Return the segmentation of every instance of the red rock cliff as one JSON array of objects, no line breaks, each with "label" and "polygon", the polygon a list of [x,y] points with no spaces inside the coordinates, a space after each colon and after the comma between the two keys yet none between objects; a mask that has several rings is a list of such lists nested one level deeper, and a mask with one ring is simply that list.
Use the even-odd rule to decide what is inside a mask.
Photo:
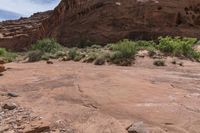
[{"label": "red rock cliff", "polygon": [[[119,40],[123,38],[140,39],[153,39],[159,36],[164,35],[181,36],[200,37],[200,0],[132,0],[62,0],[58,7],[51,13],[48,14],[46,19],[42,20],[36,35],[31,33],[27,42],[25,46],[23,42],[24,37],[20,37],[22,41],[18,45],[17,40],[15,44],[10,43],[9,46],[10,47],[15,46],[22,48],[31,44],[30,42],[34,42],[36,39],[44,37],[53,37],[57,39],[61,44],[68,46],[73,46],[83,40],[89,40],[93,42],[100,43],[105,43]],[[2,36],[0,31],[0,46],[8,47],[7,45],[2,45]]]}]

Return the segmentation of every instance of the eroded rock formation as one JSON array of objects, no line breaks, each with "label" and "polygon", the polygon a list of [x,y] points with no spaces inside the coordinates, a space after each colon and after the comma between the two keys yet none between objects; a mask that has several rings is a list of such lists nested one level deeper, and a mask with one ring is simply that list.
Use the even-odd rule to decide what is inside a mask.
[{"label": "eroded rock formation", "polygon": [[[80,41],[89,40],[93,42],[103,44],[109,42],[117,41],[123,38],[140,39],[153,39],[159,36],[164,35],[181,36],[200,37],[200,0],[127,0],[62,0],[56,9],[52,13],[50,12],[46,13],[45,17],[37,17],[38,15],[32,17],[25,20],[11,21],[5,22],[0,24],[0,47],[14,48],[18,48],[22,49],[30,44],[39,38],[48,37],[55,37],[62,45],[71,46],[77,45]],[[16,26],[18,29],[12,28],[11,31],[4,33],[5,28],[14,23],[21,25],[20,27]],[[24,21],[32,23],[30,25],[35,28],[30,28],[23,23]],[[14,35],[10,34],[14,32]],[[44,16],[40,14],[39,16]],[[35,24],[38,26],[33,26]]]},{"label": "eroded rock formation", "polygon": [[45,36],[44,31],[44,30],[42,27],[42,22],[46,19],[51,15],[51,12],[46,12],[42,13],[37,13],[32,16],[29,18],[22,18],[18,20],[5,21],[0,23],[0,47],[2,47],[14,50],[24,50],[34,42],[39,39]]}]

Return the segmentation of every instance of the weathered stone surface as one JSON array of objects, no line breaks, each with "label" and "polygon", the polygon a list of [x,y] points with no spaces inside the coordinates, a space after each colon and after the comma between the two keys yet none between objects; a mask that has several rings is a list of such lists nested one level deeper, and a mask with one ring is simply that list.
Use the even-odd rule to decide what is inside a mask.
[{"label": "weathered stone surface", "polygon": [[28,124],[22,132],[25,133],[37,133],[46,132],[50,131],[50,127],[48,122],[44,121],[32,121],[32,122]]},{"label": "weathered stone surface", "polygon": [[1,63],[0,65],[0,73],[6,71],[5,66],[4,67]]},{"label": "weathered stone surface", "polygon": [[18,106],[14,103],[10,102],[5,104],[1,107],[4,109],[13,110]]},{"label": "weathered stone surface", "polygon": [[182,36],[199,37],[200,35],[200,0],[173,0],[175,1],[167,0],[117,0],[119,1],[111,0],[62,0],[58,7],[53,12],[49,12],[37,14],[27,19],[21,19],[17,21],[9,21],[0,23],[0,47],[10,48],[19,50],[25,48],[40,38],[47,37],[55,37],[62,45],[72,46],[76,45],[87,40],[102,44],[119,40],[123,38],[138,39],[153,39],[162,35]]}]

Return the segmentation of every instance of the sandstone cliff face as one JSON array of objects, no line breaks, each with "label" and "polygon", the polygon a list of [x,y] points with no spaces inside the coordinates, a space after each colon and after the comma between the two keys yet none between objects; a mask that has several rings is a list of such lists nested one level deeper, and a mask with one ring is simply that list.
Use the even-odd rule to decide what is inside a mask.
[{"label": "sandstone cliff face", "polygon": [[44,31],[42,24],[42,22],[48,18],[51,14],[51,12],[45,12],[43,13],[37,13],[32,16],[29,18],[22,18],[18,20],[14,20],[2,22],[0,24],[0,47],[2,47],[14,50],[23,50],[25,49],[38,39],[39,39],[45,36]]},{"label": "sandstone cliff face", "polygon": [[[11,37],[10,41],[11,40],[17,40],[12,43],[7,44],[7,39],[2,43],[5,37],[1,35],[2,27],[6,27],[8,22],[4,25],[0,24],[0,47],[17,47],[23,48],[29,45],[37,39],[44,37],[53,37],[57,39],[61,44],[68,46],[73,46],[84,40],[89,40],[93,42],[102,44],[110,42],[117,41],[123,38],[138,39],[153,39],[157,37],[162,35],[185,36],[195,37],[200,38],[200,0],[131,0],[62,0],[58,7],[51,13],[47,14],[45,19],[40,19],[39,26],[36,30],[30,31],[28,38],[23,36],[17,37]],[[25,43],[17,43],[19,42],[27,42]],[[20,19],[19,21],[14,21],[20,23]],[[25,30],[29,28],[25,28]]]},{"label": "sandstone cliff face", "polygon": [[66,45],[73,45],[77,43],[82,39],[89,40],[95,42],[105,43],[118,40],[123,38],[140,39],[152,39],[158,36],[163,35],[175,35],[196,37],[200,37],[200,1],[198,0],[134,0],[78,0],[74,1],[67,0],[63,0],[56,12],[61,12],[62,16],[58,19],[62,21],[56,26],[47,34],[58,39],[62,43]]}]

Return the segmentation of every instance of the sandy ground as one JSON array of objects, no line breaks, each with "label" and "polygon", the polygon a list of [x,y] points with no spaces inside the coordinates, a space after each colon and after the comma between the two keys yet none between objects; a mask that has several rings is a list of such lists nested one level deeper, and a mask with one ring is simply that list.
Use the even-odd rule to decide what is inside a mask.
[{"label": "sandy ground", "polygon": [[200,64],[189,61],[184,61],[184,67],[170,64],[164,67],[157,67],[152,65],[152,60],[146,59],[142,59],[134,65],[130,67],[108,66],[96,66],[92,64],[88,64],[72,62],[62,62],[56,61],[51,65],[46,64],[46,62],[28,63],[11,63],[6,65],[8,69],[0,79],[0,92],[15,92],[21,96],[14,99],[16,103],[31,110],[53,124],[58,123],[65,128],[67,133],[127,133],[126,128],[133,123],[142,122],[146,127],[151,128],[152,133],[160,133],[164,132],[171,133],[200,133]]}]

